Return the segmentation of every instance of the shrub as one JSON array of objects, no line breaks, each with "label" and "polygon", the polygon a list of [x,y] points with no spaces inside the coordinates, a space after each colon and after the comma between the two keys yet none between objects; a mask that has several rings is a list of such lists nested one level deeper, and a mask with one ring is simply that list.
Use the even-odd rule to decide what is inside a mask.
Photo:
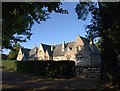
[{"label": "shrub", "polygon": [[74,61],[51,61],[53,60],[49,61],[45,60],[43,61],[18,61],[17,64],[17,71],[18,71],[31,74],[31,73],[34,74],[40,75],[48,77],[54,77],[61,78],[65,77],[63,78],[73,77],[74,75],[74,70],[73,68],[75,64]]},{"label": "shrub", "polygon": [[13,71],[17,69],[16,62],[18,61],[14,60],[1,60],[2,64],[2,68],[9,70],[13,70]]}]

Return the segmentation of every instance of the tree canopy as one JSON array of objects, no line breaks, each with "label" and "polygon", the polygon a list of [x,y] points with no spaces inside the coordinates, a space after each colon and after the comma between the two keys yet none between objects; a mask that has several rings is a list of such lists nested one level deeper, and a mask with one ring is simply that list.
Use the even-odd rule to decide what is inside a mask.
[{"label": "tree canopy", "polygon": [[53,2],[55,3],[51,2],[52,3],[48,2],[18,2],[20,3],[16,2],[3,2],[2,5],[2,32],[3,30],[2,35],[2,45],[5,49],[6,48],[12,49],[15,44],[22,42],[26,42],[28,38],[29,40],[31,35],[32,35],[31,30],[31,29],[33,25],[35,21],[36,22],[40,24],[42,22],[40,21],[45,21],[50,18],[49,15],[54,11],[56,13],[66,14],[68,13],[67,10],[62,9],[61,7],[61,3],[59,2]]},{"label": "tree canopy", "polygon": [[112,40],[113,45],[112,45],[114,48],[117,54],[120,54],[120,50],[118,46],[120,43],[120,16],[119,12],[120,10],[119,11],[120,5],[120,3],[113,2],[115,3],[100,2],[96,3],[92,2],[86,3],[87,2],[82,2],[76,6],[76,12],[78,16],[78,19],[86,20],[89,13],[90,14],[91,14],[92,19],[91,20],[91,24],[86,27],[88,30],[87,32],[89,36],[90,35],[92,34],[93,37],[99,37],[104,38],[102,37],[107,37]]},{"label": "tree canopy", "polygon": [[[78,19],[86,20],[88,15],[90,14],[92,18],[91,20],[91,24],[86,27],[88,29],[87,32],[89,36],[91,35],[94,37],[92,38],[99,37],[101,38],[101,45],[100,43],[101,49],[101,58],[102,64],[101,66],[102,72],[104,75],[103,77],[105,78],[107,74],[109,74],[113,76],[113,79],[115,75],[120,74],[119,70],[120,66],[119,64],[120,62],[118,58],[118,57],[120,54],[120,46],[119,48],[120,42],[120,10],[120,1],[119,3],[115,2],[110,3],[106,2],[88,2],[90,3],[83,2],[79,2],[81,3],[77,4],[76,9],[75,9],[78,16]],[[116,77],[118,77],[117,75]]]}]

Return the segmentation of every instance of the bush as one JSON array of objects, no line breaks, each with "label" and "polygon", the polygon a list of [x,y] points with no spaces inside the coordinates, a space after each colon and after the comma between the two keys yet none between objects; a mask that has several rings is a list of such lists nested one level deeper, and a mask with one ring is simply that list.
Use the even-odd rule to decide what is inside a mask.
[{"label": "bush", "polygon": [[16,62],[18,61],[14,60],[1,60],[2,62],[2,68],[9,70],[16,70],[17,69]]},{"label": "bush", "polygon": [[23,72],[25,73],[32,74],[41,75],[47,77],[53,77],[62,78],[66,78],[73,77],[74,75],[74,70],[73,68],[75,65],[74,61],[51,61],[53,60],[49,61],[45,60],[43,61],[18,61],[17,64],[17,71]]}]

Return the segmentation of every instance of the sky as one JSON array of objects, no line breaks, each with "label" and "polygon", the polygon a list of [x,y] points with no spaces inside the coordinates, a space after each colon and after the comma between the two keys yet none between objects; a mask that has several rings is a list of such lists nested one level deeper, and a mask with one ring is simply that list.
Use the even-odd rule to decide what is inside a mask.
[{"label": "sky", "polygon": [[[33,33],[31,37],[27,42],[23,43],[21,43],[21,47],[22,46],[26,48],[32,49],[35,45],[39,47],[40,45],[40,43],[53,45],[54,44],[59,44],[65,42],[63,41],[68,42],[70,42],[75,41],[75,40],[78,34],[79,35],[83,37],[85,37],[86,34],[85,29],[85,25],[89,24],[90,22],[90,17],[88,17],[86,21],[78,20],[77,18],[77,14],[75,13],[75,9],[77,2],[64,2],[61,6],[62,8],[67,9],[69,13],[68,14],[64,14],[54,13],[54,12],[50,14],[50,19],[46,19],[48,20],[40,23],[42,24],[39,24],[35,23],[32,28],[32,33]],[[8,53],[7,49],[5,53]]]}]

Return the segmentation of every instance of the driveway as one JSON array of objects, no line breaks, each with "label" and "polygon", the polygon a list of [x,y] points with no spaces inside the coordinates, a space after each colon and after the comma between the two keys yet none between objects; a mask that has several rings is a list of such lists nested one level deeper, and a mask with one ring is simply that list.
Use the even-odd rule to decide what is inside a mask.
[{"label": "driveway", "polygon": [[78,78],[66,79],[41,79],[41,78],[28,75],[16,72],[9,72],[5,70],[2,70],[2,88],[5,89],[17,89],[32,90],[39,90],[54,89],[94,89],[98,88],[100,84],[100,80],[96,78],[82,79]]}]

